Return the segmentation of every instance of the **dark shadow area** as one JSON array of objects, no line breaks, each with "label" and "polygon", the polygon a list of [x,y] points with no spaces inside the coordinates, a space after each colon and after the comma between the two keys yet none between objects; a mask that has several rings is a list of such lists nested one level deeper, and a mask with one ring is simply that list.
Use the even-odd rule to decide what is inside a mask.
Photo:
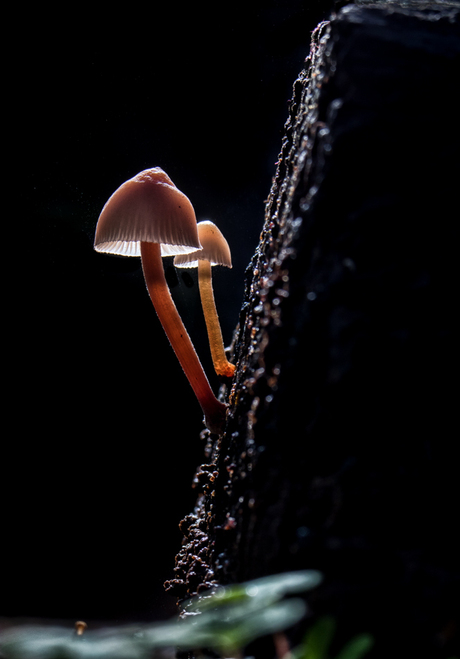
[{"label": "dark shadow area", "polygon": [[[14,90],[9,101],[15,154],[20,163],[13,177],[14,194],[21,206],[13,212],[13,227],[19,233],[20,249],[10,258],[5,350],[7,384],[2,459],[2,533],[3,571],[0,615],[114,620],[159,618],[174,611],[174,598],[163,593],[163,582],[170,577],[181,538],[177,522],[193,507],[195,494],[190,487],[196,467],[202,460],[201,412],[159,326],[144,285],[139,260],[99,255],[91,247],[98,214],[110,194],[125,180],[146,167],[161,166],[193,202],[198,219],[212,218],[224,232],[232,249],[234,270],[216,272],[215,293],[226,342],[230,343],[243,297],[244,271],[254,251],[263,222],[264,202],[270,189],[293,82],[308,53],[311,30],[329,13],[331,2],[257,3],[249,7],[236,3],[212,14],[194,4],[109,13],[49,13],[39,7],[20,17],[13,68]],[[211,370],[195,275],[179,276],[172,291],[208,374]],[[216,392],[219,382],[209,375]]]}]

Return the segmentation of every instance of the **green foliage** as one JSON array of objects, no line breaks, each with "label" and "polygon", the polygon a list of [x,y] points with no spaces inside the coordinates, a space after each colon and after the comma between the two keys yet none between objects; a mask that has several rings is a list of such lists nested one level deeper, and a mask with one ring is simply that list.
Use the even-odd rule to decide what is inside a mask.
[{"label": "green foliage", "polygon": [[[0,634],[0,656],[5,659],[148,659],[166,648],[181,650],[211,649],[226,656],[239,655],[247,644],[257,638],[283,631],[298,622],[305,616],[307,608],[303,599],[296,597],[285,597],[309,590],[320,583],[321,575],[314,571],[303,571],[272,576],[237,585],[221,587],[186,602],[183,618],[158,625],[126,626],[110,629],[87,631],[81,636],[61,627],[40,627],[26,626],[9,629]],[[325,659],[335,628],[334,621],[328,617],[317,622],[309,631],[300,647],[293,650],[293,659]],[[335,659],[361,659],[370,647],[370,638],[366,636],[354,638]]]},{"label": "green foliage", "polygon": [[[316,622],[307,632],[301,644],[292,651],[292,659],[329,659],[329,648],[333,639],[336,627],[335,620],[330,617],[323,617]],[[360,659],[366,655],[373,645],[373,638],[368,634],[362,634],[355,637],[336,655],[335,659]]]},{"label": "green foliage", "polygon": [[327,653],[335,631],[335,621],[329,617],[324,617],[318,621],[314,626],[309,629],[302,643],[295,651],[295,659],[325,659],[328,655]]},{"label": "green foliage", "polygon": [[227,586],[220,586],[199,596],[194,598],[185,604],[184,608],[187,613],[194,613],[220,609],[225,606],[227,612],[232,609],[236,611],[238,606],[243,606],[241,610],[245,615],[250,610],[259,610],[281,600],[284,596],[303,592],[313,589],[321,582],[322,578],[319,572],[311,570],[287,573],[256,579],[245,583]]}]

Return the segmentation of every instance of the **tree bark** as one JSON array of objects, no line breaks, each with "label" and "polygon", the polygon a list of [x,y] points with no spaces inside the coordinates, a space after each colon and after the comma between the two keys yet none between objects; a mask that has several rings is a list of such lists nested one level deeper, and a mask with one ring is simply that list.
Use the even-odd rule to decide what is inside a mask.
[{"label": "tree bark", "polygon": [[295,82],[279,160],[267,203],[260,243],[246,274],[245,295],[233,345],[236,372],[231,385],[222,386],[222,396],[228,396],[229,410],[225,433],[217,439],[205,432],[205,462],[196,473],[197,507],[181,524],[185,539],[176,560],[175,576],[167,585],[181,600],[216,584],[232,583],[287,570],[313,568],[322,571],[325,583],[309,598],[313,614],[334,614],[339,622],[337,644],[358,632],[371,632],[377,640],[372,657],[448,657],[459,644],[459,577],[458,468],[455,457],[458,429],[454,391],[456,382],[454,316],[456,304],[459,139],[457,98],[460,55],[460,10],[457,3],[387,3],[347,5],[315,29],[305,67]]}]

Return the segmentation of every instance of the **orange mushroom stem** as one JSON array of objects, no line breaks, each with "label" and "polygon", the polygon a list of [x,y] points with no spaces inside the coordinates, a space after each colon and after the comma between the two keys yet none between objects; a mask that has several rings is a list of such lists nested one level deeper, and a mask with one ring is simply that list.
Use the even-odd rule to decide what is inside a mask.
[{"label": "orange mushroom stem", "polygon": [[207,329],[211,354],[215,370],[218,376],[232,378],[235,370],[235,365],[229,362],[226,356],[220,324],[215,303],[212,282],[212,267],[210,262],[205,260],[199,260],[198,265],[198,277],[200,294],[203,311]]},{"label": "orange mushroom stem", "polygon": [[164,274],[162,256],[180,254],[200,249],[195,213],[191,202],[174,184],[161,168],[152,168],[141,172],[121,185],[106,203],[98,219],[94,246],[97,251],[141,257],[144,276],[151,300],[167,336],[203,410],[206,425],[213,432],[218,433],[223,429],[227,405],[217,400],[210,386],[201,364],[171,296]]},{"label": "orange mushroom stem", "polygon": [[226,240],[218,228],[213,222],[206,220],[198,223],[198,234],[202,249],[190,253],[177,255],[174,260],[175,267],[197,267],[199,287],[202,307],[206,324],[211,354],[216,374],[221,377],[232,378],[235,370],[235,365],[229,362],[226,356],[221,329],[216,307],[212,283],[212,265],[223,265],[232,268],[230,249]]}]

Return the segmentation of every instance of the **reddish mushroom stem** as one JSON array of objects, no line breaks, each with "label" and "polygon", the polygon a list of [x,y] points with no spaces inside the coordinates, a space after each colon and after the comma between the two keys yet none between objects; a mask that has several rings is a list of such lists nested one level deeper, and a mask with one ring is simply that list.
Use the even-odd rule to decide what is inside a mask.
[{"label": "reddish mushroom stem", "polygon": [[206,426],[213,432],[218,433],[222,430],[226,411],[226,406],[218,400],[213,393],[196,352],[172,298],[165,278],[160,245],[156,243],[141,242],[141,255],[144,277],[150,297],[164,330],[204,413]]}]

